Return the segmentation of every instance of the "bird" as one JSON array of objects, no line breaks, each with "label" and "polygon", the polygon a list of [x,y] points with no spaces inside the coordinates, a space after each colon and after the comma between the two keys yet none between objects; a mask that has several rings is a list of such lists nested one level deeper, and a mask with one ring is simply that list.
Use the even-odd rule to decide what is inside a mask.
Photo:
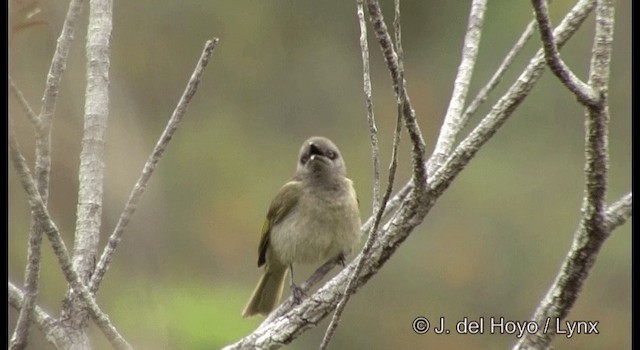
[{"label": "bird", "polygon": [[311,264],[336,259],[344,263],[346,257],[361,237],[361,223],[358,199],[352,180],[347,177],[345,162],[337,146],[326,137],[315,136],[305,140],[299,151],[296,170],[293,176],[277,193],[271,202],[261,230],[258,248],[258,267],[265,266],[262,275],[242,313],[243,318],[255,315],[268,315],[278,303],[282,295],[286,273],[290,270],[290,285],[295,299],[299,302],[304,293],[293,281],[293,265],[298,263]]}]

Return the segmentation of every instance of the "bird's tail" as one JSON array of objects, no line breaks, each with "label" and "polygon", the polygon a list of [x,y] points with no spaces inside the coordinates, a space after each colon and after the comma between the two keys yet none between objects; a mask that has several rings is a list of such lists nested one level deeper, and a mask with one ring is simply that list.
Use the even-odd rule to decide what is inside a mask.
[{"label": "bird's tail", "polygon": [[287,268],[278,266],[270,267],[268,264],[254,291],[249,301],[242,312],[242,317],[249,317],[257,314],[268,315],[275,307],[282,295]]}]

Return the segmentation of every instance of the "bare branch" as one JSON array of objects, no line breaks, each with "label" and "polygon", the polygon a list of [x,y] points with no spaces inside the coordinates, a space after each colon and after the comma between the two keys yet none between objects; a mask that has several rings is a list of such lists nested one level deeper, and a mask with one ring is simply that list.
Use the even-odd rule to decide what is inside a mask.
[{"label": "bare branch", "polygon": [[[549,319],[559,320],[565,318],[577,299],[578,295],[594,264],[603,243],[609,236],[612,229],[626,220],[631,214],[631,194],[627,195],[607,209],[605,204],[607,187],[608,159],[608,123],[609,119],[607,93],[611,47],[613,36],[614,6],[612,0],[603,0],[596,3],[596,23],[589,82],[590,88],[598,93],[599,97],[595,104],[587,104],[586,136],[585,153],[586,157],[585,172],[586,181],[582,209],[582,216],[579,226],[574,235],[572,246],[555,280],[534,314],[533,321],[540,322]],[[545,348],[550,344],[555,334],[556,322],[552,322],[549,331],[525,335],[513,349],[522,349],[534,347]]]},{"label": "bare branch", "polygon": [[48,74],[42,100],[42,106],[40,114],[40,120],[44,125],[46,129],[50,127],[55,109],[62,75],[66,69],[67,58],[74,37],[76,24],[82,11],[83,4],[83,0],[71,0],[69,6],[60,36],[59,36]]},{"label": "bare branch", "polygon": [[112,2],[108,0],[91,0],[90,4],[88,29],[86,49],[87,61],[87,82],[85,96],[84,126],[79,169],[79,184],[76,228],[74,236],[74,251],[73,262],[75,270],[79,273],[82,281],[87,282],[93,270],[101,224],[105,162],[105,144],[109,106],[109,96],[110,40],[112,29]]},{"label": "bare branch", "polygon": [[594,105],[599,101],[593,89],[579,79],[564,62],[561,58],[558,49],[555,44],[552,28],[550,22],[546,0],[532,0],[532,2],[541,36],[547,64],[551,70],[570,91],[574,93],[580,102],[586,105]]},{"label": "bare branch", "polygon": [[[400,6],[400,0],[394,0],[395,13],[394,22],[396,45],[398,53],[399,80],[403,82],[400,94],[397,94],[397,116],[391,160],[389,171],[388,182],[382,202],[381,206],[374,205],[373,210],[375,214],[375,219],[367,240],[363,248],[362,252],[344,292],[337,305],[336,309],[319,348],[321,350],[326,349],[336,330],[340,319],[345,308],[350,298],[355,292],[356,280],[363,267],[364,263],[363,257],[368,255],[377,237],[378,227],[380,223],[388,201],[392,191],[397,165],[397,153],[399,145],[401,128],[401,123],[404,107],[405,96],[403,61],[403,52],[401,43]],[[358,15],[360,20],[361,28],[365,28],[364,35],[366,39],[366,29],[362,12],[362,0],[358,1]],[[379,172],[374,172],[374,176],[377,178],[376,183],[379,188]],[[374,152],[374,156],[377,161],[377,146]],[[363,48],[363,59],[365,56],[365,52]],[[368,51],[366,51],[367,61],[368,59]]]},{"label": "bare branch", "polygon": [[96,303],[88,289],[80,280],[78,274],[72,266],[71,259],[67,249],[54,222],[52,221],[47,209],[42,200],[36,188],[32,177],[25,160],[19,150],[13,131],[10,131],[10,155],[12,162],[18,173],[21,183],[27,194],[33,215],[34,219],[43,229],[50,241],[53,249],[67,281],[75,291],[79,292],[86,303],[91,316],[113,346],[119,349],[130,349],[131,347],[122,337],[113,326],[109,320],[107,315],[102,312]]},{"label": "bare branch", "polygon": [[587,106],[585,150],[586,161],[585,168],[586,186],[582,209],[582,224],[587,231],[587,235],[603,235],[607,226],[604,220],[605,212],[609,157],[608,140],[608,125],[609,121],[608,98],[609,67],[611,55],[611,46],[613,39],[613,32],[614,10],[612,0],[601,0],[596,2],[596,24],[589,80],[591,86],[599,95],[598,104]]},{"label": "bare branch", "polygon": [[463,115],[463,111],[469,86],[477,58],[480,43],[482,27],[487,3],[487,0],[473,0],[469,17],[469,21],[464,40],[462,54],[462,58],[454,84],[454,88],[448,109],[442,125],[438,139],[427,170],[430,175],[439,167],[440,167],[453,148],[457,136],[464,126]]},{"label": "bare branch", "polygon": [[[34,317],[34,310],[38,293],[38,283],[40,272],[40,266],[42,231],[38,222],[32,216],[32,223],[29,235],[29,240],[27,254],[27,262],[24,275],[24,296],[20,306],[17,323],[10,341],[9,349],[13,350],[24,349],[27,344],[27,339],[32,318]],[[10,134],[12,149],[18,149],[18,144],[10,121]]]},{"label": "bare branch", "polygon": [[415,113],[406,90],[406,86],[404,76],[402,69],[398,64],[398,57],[396,53],[379,5],[378,0],[366,0],[367,7],[370,18],[372,24],[386,63],[391,75],[396,95],[401,96],[403,108],[404,123],[411,139],[412,147],[413,179],[416,184],[416,201],[422,200],[424,193],[427,177],[424,160],[425,160],[425,144],[416,117]]},{"label": "bare branch", "polygon": [[42,231],[39,227],[30,231],[27,255],[27,262],[25,270],[25,281],[24,285],[25,291],[25,296],[23,301],[20,305],[21,308],[19,313],[18,318],[14,332],[11,338],[9,348],[12,350],[23,349],[26,347],[28,334],[31,321],[34,316],[34,308],[36,305],[36,301],[39,290],[38,283],[40,272],[40,261],[41,253]]},{"label": "bare branch", "polygon": [[620,199],[611,205],[609,207],[606,212],[605,220],[610,233],[616,228],[621,225],[625,223],[627,219],[631,217],[632,211],[632,193],[628,193]]},{"label": "bare branch", "polygon": [[606,94],[608,87],[611,56],[614,28],[614,2],[611,0],[598,0],[596,10],[596,22],[595,35],[592,50],[592,58],[590,68],[589,84],[597,94]]},{"label": "bare branch", "polygon": [[360,46],[362,55],[363,67],[363,88],[365,96],[368,127],[369,125],[371,148],[372,146],[373,172],[373,201],[372,206],[374,213],[380,206],[380,172],[379,151],[377,134],[377,130],[373,108],[371,83],[370,76],[369,51],[368,45],[366,24],[364,16],[363,0],[357,0],[357,13],[360,29]]},{"label": "bare branch", "polygon": [[[316,284],[330,272],[333,268],[340,263],[340,257],[336,257],[336,258],[329,260],[318,268],[314,272],[308,279],[299,286],[302,291],[306,293],[310,290],[312,286]],[[275,310],[268,315],[259,327],[269,324],[274,319],[283,315],[288,312],[298,304],[292,295],[288,298]]]},{"label": "bare branch", "polygon": [[[489,113],[479,124],[457,147],[441,168],[436,171],[434,177],[452,178],[458,174],[483,145],[487,142],[525,98],[532,89],[544,71],[545,66],[544,53],[540,49],[516,81],[492,108]],[[593,9],[595,0],[580,0],[565,17],[555,31],[556,45],[560,48],[581,25]],[[429,188],[439,194],[445,189],[451,181],[442,181],[436,184],[429,184]]]},{"label": "bare branch", "polygon": [[[43,309],[36,305],[35,304],[32,314],[32,319],[40,330],[47,335],[47,338],[55,344],[57,342],[49,337],[55,333],[54,330],[56,323],[55,319],[46,313]],[[8,282],[8,303],[17,310],[22,310],[25,299],[24,293],[12,283]]]},{"label": "bare branch", "polygon": [[556,319],[563,319],[576,301],[582,286],[595,262],[599,249],[614,229],[631,217],[632,195],[629,193],[613,204],[607,210],[604,220],[607,225],[605,231],[599,236],[590,235],[581,223],[574,235],[573,243],[553,283],[535,312],[532,320],[540,325],[550,319],[548,332],[526,333],[512,349],[547,349],[556,333]]},{"label": "bare branch", "polygon": [[[40,115],[36,117],[31,116],[33,113],[30,108],[26,108],[29,119],[38,121],[34,125],[36,133],[35,184],[45,207],[47,205],[49,190],[49,179],[51,164],[51,122],[55,108],[60,82],[65,68],[68,55],[73,38],[76,23],[82,8],[82,0],[72,0],[70,4],[56,48],[47,78]],[[13,349],[21,349],[26,346],[30,323],[30,316],[33,311],[38,292],[38,282],[40,270],[40,243],[42,239],[42,234],[40,224],[34,217],[32,212],[30,228],[27,264],[25,272],[25,299],[24,306],[20,311],[10,346]],[[19,93],[18,97],[23,106],[29,106],[25,99]]]},{"label": "bare branch", "polygon": [[[352,262],[335,277],[311,296],[303,300],[300,304],[296,305],[289,311],[274,317],[269,316],[266,321],[251,334],[237,342],[224,348],[228,350],[234,349],[265,348],[273,349],[287,344],[294,339],[303,331],[315,325],[330,312],[337,303],[344,288],[353,272],[355,262]],[[279,308],[273,312],[278,314]]]},{"label": "bare branch", "polygon": [[[112,27],[112,0],[90,0],[86,47],[86,79],[83,135],[78,174],[79,184],[72,262],[73,266],[83,284],[88,283],[94,268],[99,241],[102,215],[107,121],[109,112],[110,56],[111,51],[110,42]],[[61,319],[61,324],[80,347],[89,347],[88,328],[87,322],[88,316],[79,294],[69,290],[64,298]]]},{"label": "bare branch", "polygon": [[48,201],[49,176],[51,163],[50,152],[50,136],[52,119],[54,114],[62,75],[66,69],[67,58],[74,37],[76,24],[82,10],[83,0],[71,0],[69,6],[60,36],[59,36],[46,81],[39,118],[42,127],[37,129],[36,142],[36,154],[35,179],[38,190],[45,205]]},{"label": "bare branch", "polygon": [[29,103],[24,96],[22,92],[16,85],[10,75],[9,80],[10,87],[12,92],[18,100],[23,110],[32,124],[34,125],[34,128],[39,129],[43,127],[39,119],[39,116],[34,112]]},{"label": "bare branch", "polygon": [[531,21],[527,26],[521,35],[502,62],[487,84],[480,90],[476,96],[468,106],[462,116],[460,120],[462,127],[466,126],[471,116],[476,113],[477,109],[485,102],[489,94],[497,85],[506,71],[513,62],[532,35],[535,27],[535,21]]},{"label": "bare branch", "polygon": [[165,129],[159,139],[144,167],[131,193],[123,211],[109,240],[102,254],[90,281],[89,286],[92,293],[96,292],[110,264],[114,252],[121,239],[122,234],[132,215],[135,211],[150,178],[154,171],[168,144],[182,119],[191,100],[194,95],[213,50],[218,42],[218,38],[214,38],[205,43],[204,49],[193,73]]},{"label": "bare branch", "polygon": [[[402,189],[401,189],[389,200],[381,218],[380,222],[387,222],[390,218],[397,210],[413,189],[413,181],[411,180],[404,185]],[[366,220],[361,228],[362,234],[368,234],[373,226],[376,219],[376,215],[374,214]]]}]

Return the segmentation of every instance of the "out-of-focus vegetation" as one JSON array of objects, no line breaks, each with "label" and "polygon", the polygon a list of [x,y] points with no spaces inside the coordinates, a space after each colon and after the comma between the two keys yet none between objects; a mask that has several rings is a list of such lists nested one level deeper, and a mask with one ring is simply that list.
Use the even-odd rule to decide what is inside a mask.
[{"label": "out-of-focus vegetation", "polygon": [[[126,233],[97,298],[124,336],[140,349],[215,349],[254,330],[261,319],[241,319],[240,312],[259,276],[256,261],[258,235],[269,201],[293,172],[299,144],[310,135],[325,135],[339,144],[359,193],[363,220],[371,211],[371,159],[362,88],[362,71],[355,1],[160,1],[115,1],[111,64],[111,92],[102,245],[112,230],[145,161],[176,104],[206,39],[215,36],[221,38],[198,92],[158,168]],[[449,325],[463,318],[504,317],[509,320],[527,320],[551,283],[567,251],[579,219],[583,184],[584,111],[553,75],[546,73],[529,97],[458,178],[421,225],[383,269],[350,302],[331,347],[335,349],[480,348],[505,349],[516,342],[514,335],[416,335],[410,325],[417,316],[445,317]],[[408,88],[429,148],[433,147],[452,89],[468,15],[469,1],[407,1],[402,1],[405,65]],[[631,223],[625,224],[606,242],[580,297],[567,319],[599,321],[599,335],[558,336],[553,346],[563,349],[631,348]],[[78,182],[77,175],[84,102],[84,43],[86,21],[81,20],[62,85],[53,128],[53,162],[49,208],[69,247],[72,243]],[[631,190],[631,1],[617,1],[610,89],[610,202]],[[64,2],[41,2],[37,23],[10,33],[9,73],[33,105],[38,107],[46,74],[66,8]],[[490,1],[471,97],[490,76],[533,15],[529,3],[521,1]],[[9,169],[9,280],[22,286],[30,212],[15,172]],[[387,164],[395,115],[395,99],[375,41],[370,41],[374,101],[383,152],[382,164]],[[49,246],[45,243],[39,304],[56,315],[67,286]],[[562,51],[563,57],[584,80],[588,74],[594,15]],[[33,163],[33,130],[12,96],[8,110],[15,123],[24,155]],[[540,45],[537,32],[492,98],[504,92]],[[318,347],[326,322],[301,336],[290,348],[303,349]],[[574,3],[558,0],[550,6],[555,23]],[[29,349],[48,348],[42,334],[33,326]],[[407,180],[409,159],[402,156],[396,188]],[[99,331],[93,330],[96,348],[109,348]],[[9,335],[13,330],[17,312],[9,310]],[[391,21],[392,1],[382,2]]]}]

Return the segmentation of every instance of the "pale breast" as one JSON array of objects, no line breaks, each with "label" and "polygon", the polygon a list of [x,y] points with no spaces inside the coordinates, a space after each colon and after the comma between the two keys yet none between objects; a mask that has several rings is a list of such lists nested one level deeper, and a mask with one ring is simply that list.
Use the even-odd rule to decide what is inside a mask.
[{"label": "pale breast", "polygon": [[270,239],[271,247],[283,264],[300,263],[311,263],[322,262],[334,257],[341,253],[349,254],[360,233],[360,218],[354,190],[349,186],[350,191],[344,191],[342,196],[336,196],[329,193],[319,195],[306,193],[302,195],[298,204],[282,221],[272,227]]}]

